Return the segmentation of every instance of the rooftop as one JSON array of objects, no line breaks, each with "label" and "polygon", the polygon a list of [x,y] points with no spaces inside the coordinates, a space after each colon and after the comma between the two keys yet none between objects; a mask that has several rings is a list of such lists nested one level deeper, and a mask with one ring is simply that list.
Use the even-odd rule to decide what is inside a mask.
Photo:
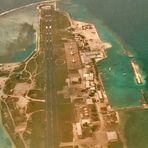
[{"label": "rooftop", "polygon": [[115,131],[111,131],[106,133],[107,135],[108,142],[114,142],[118,141],[118,139],[117,132]]},{"label": "rooftop", "polygon": [[73,71],[74,72],[78,72],[78,69],[82,68],[81,67],[81,63],[79,55],[77,46],[75,42],[69,42],[71,43],[67,43],[63,44],[65,45],[65,51],[67,63],[67,65],[69,72]]}]

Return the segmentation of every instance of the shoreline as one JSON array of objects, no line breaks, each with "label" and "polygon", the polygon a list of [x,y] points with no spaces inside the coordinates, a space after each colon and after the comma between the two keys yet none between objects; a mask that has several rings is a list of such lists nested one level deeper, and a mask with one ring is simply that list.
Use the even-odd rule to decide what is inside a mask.
[{"label": "shoreline", "polygon": [[[11,144],[12,148],[16,148],[16,147],[11,137],[7,131],[3,124],[1,115],[2,115],[0,112],[0,124],[2,129],[9,140]],[[1,99],[0,101],[0,111],[1,109]]]},{"label": "shoreline", "polygon": [[[0,70],[1,68],[4,72],[5,70],[8,71],[12,71],[13,68],[14,70],[14,68],[19,66],[20,64],[25,62],[30,58],[36,53],[36,48],[35,48],[30,55],[25,58],[24,60],[17,62],[12,62],[0,63]],[[6,17],[4,16],[8,15],[17,11],[31,6],[35,5],[39,6],[38,5],[43,3],[47,3],[49,1],[39,1],[41,2],[37,2],[29,4],[22,6],[20,6],[20,7],[5,11],[5,12],[0,13],[0,17]],[[13,140],[12,139],[9,133],[5,127],[2,120],[2,113],[0,112],[0,123],[1,127],[4,132],[4,137],[5,135],[7,139],[9,139],[12,148],[16,148],[16,147]],[[1,112],[1,99],[0,101],[0,110]],[[36,40],[37,42],[37,37]]]},{"label": "shoreline", "polygon": [[[87,107],[88,103],[87,101],[89,100],[90,105],[94,105],[96,108],[100,122],[100,126],[99,131],[96,132],[97,137],[105,137],[107,133],[111,131],[117,134],[118,133],[119,139],[116,141],[122,142],[125,148],[127,147],[124,139],[124,135],[122,135],[119,130],[118,132],[117,126],[119,123],[119,117],[118,112],[114,110],[109,102],[109,98],[107,96],[99,71],[96,67],[96,65],[98,62],[103,60],[107,58],[107,54],[105,53],[106,49],[113,47],[110,43],[106,43],[103,41],[101,39],[94,24],[78,21],[72,19],[69,14],[68,16],[66,16],[71,20],[69,20],[71,23],[71,27],[67,29],[69,30],[67,31],[71,31],[74,36],[76,44],[77,44],[77,48],[72,47],[72,43],[70,43],[69,47],[72,51],[70,52],[68,56],[68,45],[66,45],[67,50],[66,52],[66,56],[68,57],[70,56],[75,59],[73,63],[77,63],[79,66],[79,61],[74,54],[78,54],[81,62],[81,66],[75,67],[73,69],[77,69],[78,73],[74,76],[69,73],[69,81],[69,87],[80,89],[82,86],[86,93],[83,97],[83,93],[82,95],[82,99],[84,97],[86,102],[82,105]],[[79,137],[82,137],[82,132],[83,128],[81,129],[83,125],[81,117],[77,117],[73,127],[73,131],[74,139],[73,138],[74,143],[78,143],[76,142],[82,138]],[[98,142],[99,145],[101,145],[106,148],[108,144],[106,137],[105,139],[101,138],[101,142]],[[76,78],[79,77],[79,74],[82,82],[75,82],[76,84],[79,83],[78,86],[74,86],[74,84],[70,84],[71,82],[70,81],[77,80]],[[93,124],[91,117],[85,119],[88,124]],[[71,95],[70,97],[72,103],[78,97]],[[112,116],[112,117],[105,120],[106,116]],[[68,66],[68,69],[71,69],[73,67]],[[93,98],[95,101],[91,103],[90,103]],[[112,128],[109,127],[109,124],[112,124]],[[69,58],[67,58],[67,63],[69,63]],[[91,92],[91,95],[89,95],[89,92]],[[79,51],[78,53],[75,51]],[[109,121],[112,120],[111,122]]]},{"label": "shoreline", "polygon": [[[100,84],[101,82],[101,86],[103,89],[102,88],[102,93],[105,101],[106,98],[106,103],[110,105],[109,100],[107,97],[104,87],[102,80],[102,79],[98,70],[99,69],[95,69],[98,71],[94,71],[98,73],[97,79],[98,77]],[[134,67],[132,63],[132,65],[133,69],[136,76],[137,83],[138,83],[142,84],[140,82],[143,80],[139,78],[139,74],[137,74],[137,70],[139,70],[139,66],[138,69],[137,69],[134,64]],[[24,62],[33,55],[35,54],[33,53],[37,51],[36,50],[35,48],[34,50],[25,60],[21,61]],[[29,4],[29,5],[17,8],[14,10],[13,11],[17,11],[16,10],[30,6],[34,4],[37,4],[35,3],[31,4]],[[103,54],[103,58],[100,60],[100,59],[97,61],[96,59],[96,64],[97,62],[103,60],[108,57],[107,56],[106,54]],[[100,40],[100,41],[105,42],[101,40],[97,31],[98,30],[95,30],[97,35]],[[5,15],[12,12],[12,11],[9,11],[9,12],[5,14],[1,14],[4,15]],[[40,4],[41,3],[48,2],[46,1],[42,2],[37,2]],[[108,49],[109,48],[111,48],[111,46],[109,46],[111,44],[108,44]],[[95,25],[91,24],[94,28],[95,28]],[[18,62],[15,64],[19,63],[18,64],[22,62]],[[104,51],[101,51],[105,53],[105,49]],[[10,63],[5,63],[8,64],[12,64]],[[86,23],[84,24],[88,24],[90,23]],[[80,21],[75,21],[78,22]],[[138,76],[138,80],[137,78]],[[13,62],[12,63],[13,65]]]},{"label": "shoreline", "polygon": [[[50,3],[47,1],[39,1],[41,2],[37,2],[29,4],[22,6],[12,9],[8,10],[4,12],[0,13],[0,18],[4,17],[8,15],[8,17],[10,13],[10,15],[16,12],[17,11],[27,8],[32,6],[36,6],[36,9],[38,5],[43,4]],[[0,66],[3,65],[4,65],[19,64],[24,62],[33,55],[35,54],[33,53],[35,53],[37,49],[36,50],[37,46],[36,46],[33,50],[28,56],[23,59],[19,61],[16,61],[12,62],[14,61],[10,62],[0,62]],[[35,38],[37,44],[37,37],[38,31],[37,33],[38,28],[36,31]],[[37,25],[38,27],[38,24]]]},{"label": "shoreline", "polygon": [[48,1],[39,1],[41,2],[37,2],[29,4],[15,8],[5,11],[1,13],[0,12],[0,17],[5,16],[3,15],[8,15],[8,14],[16,11],[30,6],[42,4],[40,3],[48,3]]}]

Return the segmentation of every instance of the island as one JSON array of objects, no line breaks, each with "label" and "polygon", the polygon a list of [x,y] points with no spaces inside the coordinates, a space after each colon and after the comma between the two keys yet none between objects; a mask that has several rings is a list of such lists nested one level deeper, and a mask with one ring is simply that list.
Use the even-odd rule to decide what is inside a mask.
[{"label": "island", "polygon": [[[39,13],[38,26],[39,26],[36,35],[36,48],[28,58],[21,62],[15,63],[0,64],[0,85],[1,107],[1,115],[3,124],[11,138],[16,148],[87,148],[105,148],[117,146],[127,148],[126,140],[120,126],[119,110],[115,110],[110,103],[105,90],[97,64],[99,62],[107,58],[107,49],[111,48],[113,45],[102,40],[93,24],[86,22],[81,22],[73,19],[70,14],[57,8],[56,2],[44,2],[39,4],[37,8]],[[137,83],[142,83],[138,66],[132,61],[131,63],[136,77]],[[147,108],[146,104],[139,108]]]}]

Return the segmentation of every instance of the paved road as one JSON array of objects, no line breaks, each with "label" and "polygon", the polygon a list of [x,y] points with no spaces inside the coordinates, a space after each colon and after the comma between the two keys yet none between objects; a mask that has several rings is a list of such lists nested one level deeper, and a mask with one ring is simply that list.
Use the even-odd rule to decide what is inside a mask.
[{"label": "paved road", "polygon": [[48,10],[46,13],[46,11],[41,9],[41,12],[44,11],[44,13],[41,13],[40,30],[41,41],[40,44],[40,48],[45,51],[45,58],[47,78],[46,87],[46,109],[47,127],[45,132],[46,134],[46,148],[58,148],[58,126],[57,107],[57,99],[56,95],[55,78],[55,61],[53,55],[53,48],[51,40],[52,40],[51,34],[52,30],[52,11],[50,14]]}]

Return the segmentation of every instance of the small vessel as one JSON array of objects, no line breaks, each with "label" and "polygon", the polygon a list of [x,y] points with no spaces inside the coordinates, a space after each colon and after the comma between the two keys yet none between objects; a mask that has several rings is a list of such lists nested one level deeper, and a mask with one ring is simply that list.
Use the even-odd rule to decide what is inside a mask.
[{"label": "small vessel", "polygon": [[109,71],[111,71],[111,67],[109,67]]}]

